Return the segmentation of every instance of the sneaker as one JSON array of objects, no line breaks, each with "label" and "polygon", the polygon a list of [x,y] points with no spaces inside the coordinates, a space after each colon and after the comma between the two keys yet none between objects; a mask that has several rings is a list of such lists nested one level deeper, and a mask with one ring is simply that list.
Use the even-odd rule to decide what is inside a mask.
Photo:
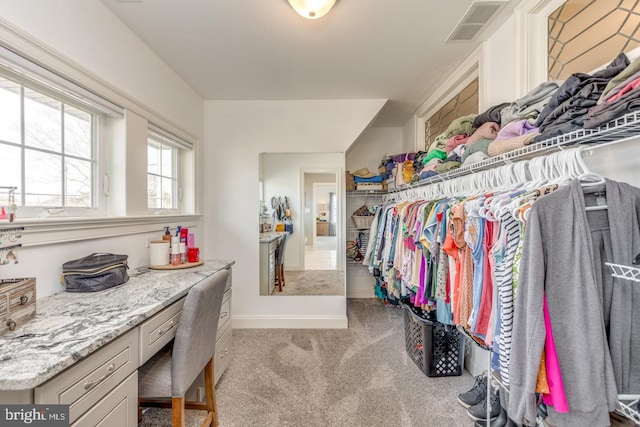
[{"label": "sneaker", "polygon": [[458,400],[460,404],[466,408],[476,405],[483,402],[486,398],[487,386],[487,379],[486,375],[483,374],[476,376],[474,385],[471,389],[466,392],[462,393],[458,395]]},{"label": "sneaker", "polygon": [[495,389],[492,392],[490,397],[482,402],[469,408],[468,408],[467,412],[470,417],[475,420],[486,420],[487,414],[487,401],[490,405],[490,416],[491,420],[495,419],[500,414],[501,410],[500,403],[499,390]]}]

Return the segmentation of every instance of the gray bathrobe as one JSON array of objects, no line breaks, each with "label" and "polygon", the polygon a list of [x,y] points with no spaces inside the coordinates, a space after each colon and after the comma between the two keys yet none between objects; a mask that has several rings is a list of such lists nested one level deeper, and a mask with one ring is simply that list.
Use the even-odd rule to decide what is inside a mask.
[{"label": "gray bathrobe", "polygon": [[[613,279],[605,261],[631,266],[634,256],[640,252],[640,190],[627,184],[607,180],[597,188],[583,188],[578,180],[538,200],[531,209],[526,231],[516,298],[510,372],[511,384],[508,408],[510,417],[517,423],[534,426],[536,411],[535,389],[537,375],[546,334],[543,313],[543,295],[546,294],[554,338],[570,412],[563,415],[549,408],[550,422],[555,426],[609,426],[608,412],[615,409],[618,393],[640,394],[640,284],[622,279]],[[585,211],[585,206],[595,205],[596,193],[606,189],[607,210]]]}]

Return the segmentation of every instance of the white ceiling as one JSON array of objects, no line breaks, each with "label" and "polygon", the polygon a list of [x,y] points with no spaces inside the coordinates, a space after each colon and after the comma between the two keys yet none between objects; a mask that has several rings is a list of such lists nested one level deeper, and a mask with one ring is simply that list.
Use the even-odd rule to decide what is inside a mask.
[{"label": "white ceiling", "polygon": [[[374,126],[403,126],[413,113],[481,41],[444,43],[473,0],[339,0],[329,14],[319,20],[308,20],[298,16],[285,0],[101,0],[111,10],[206,100],[355,99],[390,99],[375,122]],[[496,27],[499,18],[491,24]]]}]

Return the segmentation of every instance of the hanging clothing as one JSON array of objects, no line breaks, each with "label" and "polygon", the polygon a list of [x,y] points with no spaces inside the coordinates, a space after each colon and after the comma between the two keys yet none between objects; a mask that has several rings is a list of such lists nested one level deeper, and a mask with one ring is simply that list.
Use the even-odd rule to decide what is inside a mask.
[{"label": "hanging clothing", "polygon": [[503,257],[500,263],[497,264],[495,274],[500,302],[501,307],[500,314],[500,320],[501,324],[499,335],[500,372],[503,383],[508,386],[510,382],[508,369],[510,361],[512,339],[514,310],[513,289],[513,272],[515,256],[518,245],[520,241],[520,228],[518,222],[513,217],[510,211],[504,210],[500,216],[505,248]]},{"label": "hanging clothing", "polygon": [[[640,307],[633,308],[633,300],[640,301],[640,287],[612,279],[604,264],[604,260],[629,265],[640,249],[640,189],[609,180],[602,186],[584,189],[577,180],[536,201],[530,209],[520,266],[514,323],[510,370],[511,385],[508,413],[515,422],[527,425],[535,424],[536,411],[535,386],[542,350],[545,344],[545,328],[543,310],[543,295],[547,296],[549,316],[554,333],[558,359],[562,372],[570,413],[559,413],[549,406],[549,423],[561,426],[609,425],[609,412],[615,409],[618,393],[638,393],[640,386]],[[607,210],[585,211],[585,199],[591,201],[595,193],[606,191]]]}]

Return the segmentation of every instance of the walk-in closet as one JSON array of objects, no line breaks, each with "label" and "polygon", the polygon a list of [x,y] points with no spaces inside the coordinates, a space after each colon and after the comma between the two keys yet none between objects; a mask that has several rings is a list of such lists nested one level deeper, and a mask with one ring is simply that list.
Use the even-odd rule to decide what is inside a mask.
[{"label": "walk-in closet", "polygon": [[0,0],[0,381],[0,425],[286,427],[640,427],[640,0]]}]

